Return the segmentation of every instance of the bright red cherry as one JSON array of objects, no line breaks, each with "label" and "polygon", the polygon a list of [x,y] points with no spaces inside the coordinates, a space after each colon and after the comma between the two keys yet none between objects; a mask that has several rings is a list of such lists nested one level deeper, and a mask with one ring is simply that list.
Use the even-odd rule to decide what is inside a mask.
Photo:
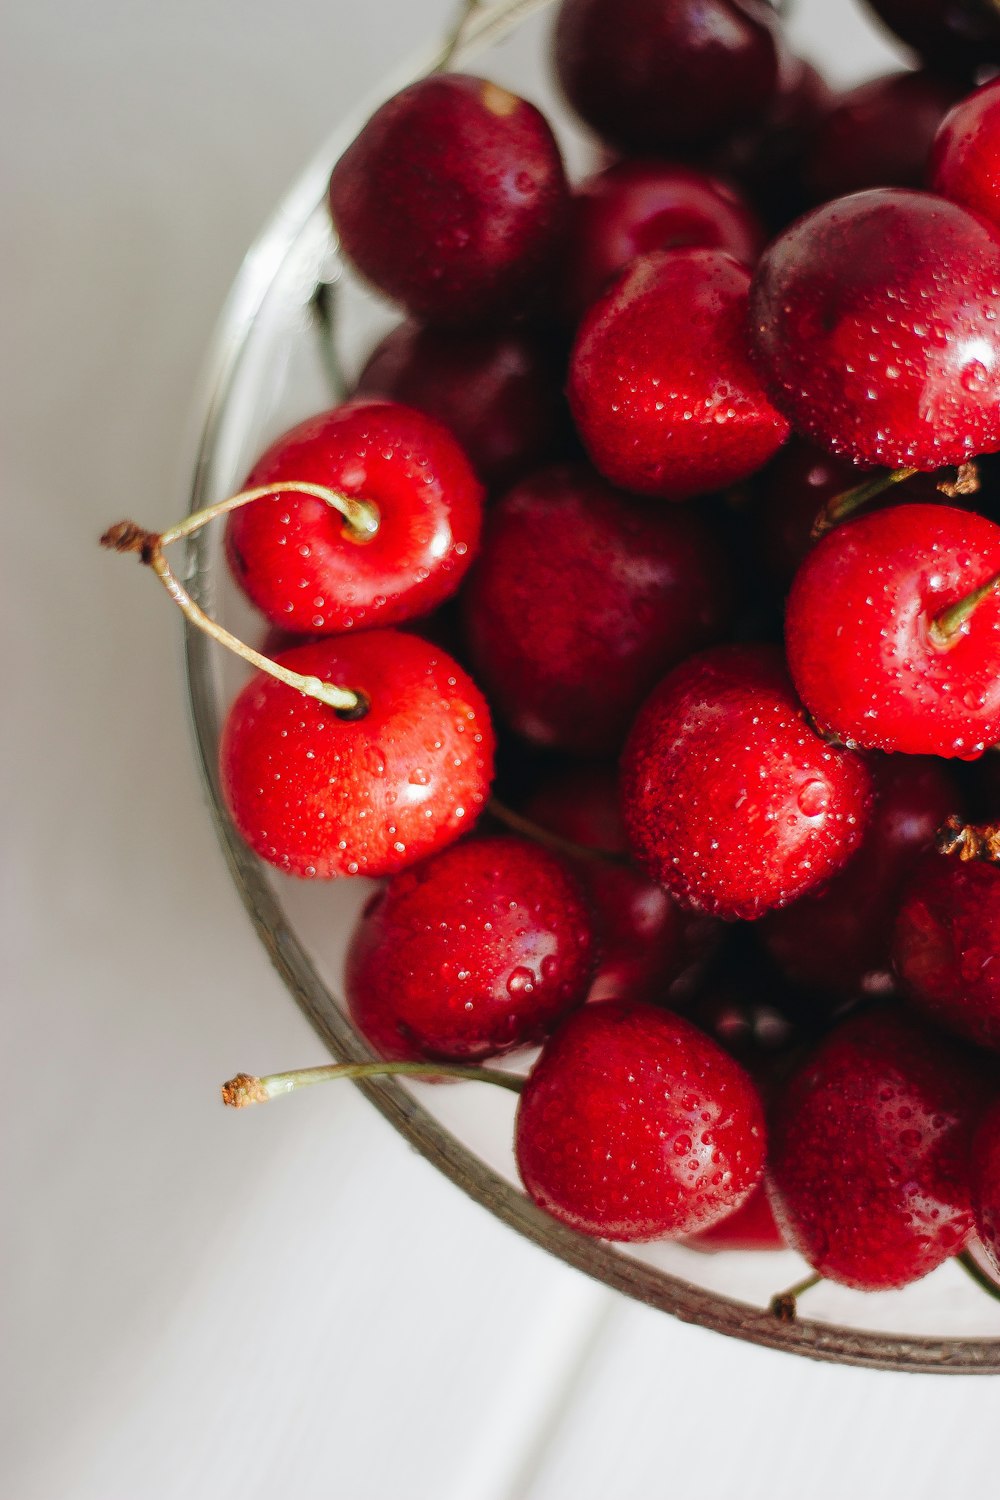
[{"label": "bright red cherry", "polygon": [[1000,739],[1000,590],[988,591],[964,621],[950,624],[948,611],[1000,572],[1000,526],[976,514],[943,505],[901,505],[850,520],[826,535],[807,557],[795,579],[786,611],[786,639],[789,667],[798,692],[819,724],[846,742],[868,748],[971,759]]},{"label": "bright red cherry", "polygon": [[861,464],[934,469],[1000,448],[1000,230],[940,198],[899,188],[858,193],[821,207],[797,221],[767,249],[759,261],[750,294],[750,317],[756,361],[776,404],[806,437]]},{"label": "bright red cherry", "polygon": [[538,336],[515,326],[488,332],[424,326],[410,320],[394,328],[372,352],[358,379],[357,394],[382,396],[412,406],[441,422],[453,433],[485,485],[501,489],[555,455],[569,426],[561,391],[562,371],[553,351]]},{"label": "bright red cherry", "polygon": [[591,915],[584,893],[564,860],[526,839],[490,836],[464,841],[394,877],[368,904],[352,938],[345,969],[346,997],[355,1023],[377,1051],[387,1058],[478,1059],[539,1040],[586,996],[594,959]]},{"label": "bright red cherry", "polygon": [[931,853],[919,864],[903,896],[893,935],[893,955],[904,993],[926,1016],[949,1030],[980,1045],[1000,1050],[1000,865]]},{"label": "bright red cherry", "polygon": [[576,321],[616,275],[640,255],[651,251],[684,248],[721,249],[751,267],[764,245],[764,231],[749,206],[732,187],[701,171],[669,162],[626,159],[590,177],[576,188],[573,199],[562,298],[571,318]]},{"label": "bright red cherry", "polygon": [[903,1287],[962,1250],[972,1229],[969,1171],[970,1139],[989,1095],[972,1058],[896,1008],[852,1016],[832,1033],[787,1085],[772,1114],[768,1176],[776,1218],[787,1240],[825,1277],[865,1291]]},{"label": "bright red cherry", "polygon": [[558,147],[548,124],[536,108],[496,84],[477,77],[437,73],[421,79],[382,105],[333,169],[329,191],[331,214],[345,253],[364,277],[418,318],[451,323],[486,322],[524,307],[554,263],[564,231],[569,192]]},{"label": "bright red cherry", "polygon": [[1000,223],[1000,80],[994,79],[956,105],[944,119],[934,141],[928,165],[928,182],[933,191],[996,223]]},{"label": "bright red cherry", "polygon": [[981,1241],[996,1270],[1000,1273],[1000,1101],[988,1111],[974,1140],[972,1155],[972,1184],[973,1206],[976,1228]]},{"label": "bright red cherry", "polygon": [[305,480],[368,503],[378,516],[375,535],[359,535],[342,516],[319,498],[287,493],[253,502],[230,514],[226,535],[227,556],[236,581],[271,622],[284,629],[313,636],[399,622],[428,613],[456,590],[478,549],[483,490],[456,440],[441,425],[413,409],[379,400],[355,401],[304,421],[273,443],[250,471],[245,488]]},{"label": "bright red cherry", "polygon": [[843,866],[859,843],[867,823],[872,789],[871,773],[861,758],[823,741],[810,726],[796,698],[779,650],[769,647],[724,647],[694,657],[668,675],[652,694],[637,719],[622,758],[622,798],[627,834],[642,865],[686,904],[723,917],[753,919],[823,883]]},{"label": "bright red cherry", "polygon": [[712,250],[653,252],[638,259],[589,310],[580,326],[571,359],[568,394],[580,435],[597,468],[614,483],[634,492],[678,500],[719,489],[748,477],[774,454],[788,435],[788,422],[770,405],[750,362],[746,330],[749,272],[724,252]]},{"label": "bright red cherry", "polygon": [[220,744],[220,773],[225,801],[240,833],[258,855],[286,873],[307,878],[391,874],[443,848],[472,826],[485,805],[492,774],[493,738],[488,709],[477,687],[450,658],[418,638],[394,630],[337,637],[295,648],[276,658],[282,666],[358,692],[368,710],[351,718],[260,672],[239,693],[227,716]]},{"label": "bright red cherry", "polygon": [[763,1111],[755,1086],[741,1067],[708,1038],[683,1019],[656,1007],[610,1001],[587,1006],[572,1015],[547,1043],[521,1094],[515,1125],[515,1147],[519,1172],[532,1199],[556,1218],[585,1234],[617,1240],[640,1241],[698,1233],[740,1206],[760,1178],[765,1150]]},{"label": "bright red cherry", "polygon": [[552,58],[560,85],[575,110],[603,139],[635,153],[669,152],[678,146],[703,145],[763,116],[775,91],[779,73],[780,46],[778,20],[770,6],[758,0],[561,0],[554,33]]},{"label": "bright red cherry", "polygon": [[967,77],[986,64],[1000,63],[1000,14],[992,3],[981,0],[868,0],[869,4],[886,26],[920,55],[928,65],[938,70],[945,69]]},{"label": "bright red cherry", "polygon": [[666,669],[698,647],[724,635],[731,609],[729,567],[709,530],[694,516],[665,511],[618,493],[582,464],[549,467],[522,482],[491,510],[480,561],[463,596],[468,646],[472,664],[498,714],[518,733],[534,743],[592,755],[611,754],[619,749],[642,699]]},{"label": "bright red cherry", "polygon": [[775,1221],[765,1184],[761,1180],[741,1207],[708,1229],[694,1236],[687,1242],[689,1248],[708,1253],[731,1250],[760,1252],[786,1249],[786,1243]]}]

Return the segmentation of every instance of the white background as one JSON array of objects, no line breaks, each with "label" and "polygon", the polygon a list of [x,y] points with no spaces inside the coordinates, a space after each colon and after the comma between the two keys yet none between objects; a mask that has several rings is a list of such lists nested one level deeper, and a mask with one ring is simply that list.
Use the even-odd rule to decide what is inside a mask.
[{"label": "white background", "polygon": [[[2,236],[3,689],[6,988],[3,1095],[2,1500],[234,1500],[280,1493],[298,1500],[642,1500],[662,1494],[748,1500],[974,1494],[996,1473],[994,1381],[898,1377],[814,1365],[729,1342],[615,1298],[516,1238],[417,1159],[351,1088],[320,1092],[258,1115],[230,1116],[217,1103],[217,1083],[234,1071],[320,1060],[321,1049],[268,967],[228,880],[200,797],[183,705],[178,623],[148,579],[95,549],[101,527],[124,514],[163,525],[181,505],[186,423],[199,362],[239,258],[291,177],[340,116],[449,13],[445,0],[169,0],[6,0],[0,84],[5,191]],[[872,43],[847,0],[799,0],[801,26],[824,41],[838,79],[875,71],[888,52]]]}]

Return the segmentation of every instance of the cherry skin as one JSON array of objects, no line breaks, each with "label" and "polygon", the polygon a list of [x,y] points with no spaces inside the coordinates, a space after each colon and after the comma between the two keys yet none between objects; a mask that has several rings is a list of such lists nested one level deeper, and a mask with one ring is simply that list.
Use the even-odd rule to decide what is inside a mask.
[{"label": "cherry skin", "polygon": [[995,224],[1000,223],[1000,80],[994,79],[955,106],[944,119],[934,141],[928,165],[928,182],[934,192],[983,216]]},{"label": "cherry skin", "polygon": [[827,1278],[865,1291],[904,1287],[962,1250],[972,1229],[969,1166],[971,1138],[988,1098],[987,1087],[972,1058],[894,1007],[852,1016],[831,1033],[787,1085],[772,1114],[768,1178],[776,1219],[788,1242]]},{"label": "cherry skin", "polygon": [[813,547],[812,530],[819,514],[834,497],[862,482],[864,472],[793,435],[758,478],[753,520],[761,563],[775,583],[784,591],[801,563]]},{"label": "cherry skin", "polygon": [[945,640],[936,639],[931,626],[947,610],[1000,570],[1000,526],[976,514],[943,505],[907,504],[860,516],[829,532],[806,558],[793,583],[786,610],[786,643],[790,671],[800,696],[818,723],[844,741],[867,748],[972,759],[1000,739],[1000,601],[995,592],[983,599],[958,631]]},{"label": "cherry skin", "polygon": [[580,183],[573,196],[562,299],[571,319],[576,322],[616,275],[640,255],[651,251],[693,247],[723,250],[750,267],[764,246],[764,232],[752,211],[733,188],[701,171],[672,163],[649,160],[620,161]]},{"label": "cherry skin", "polygon": [[614,483],[634,492],[676,500],[710,492],[747,478],[773,456],[788,435],[788,424],[769,402],[749,360],[746,332],[749,272],[728,255],[717,250],[680,250],[642,255],[587,312],[579,328],[570,363],[568,395],[579,433],[596,467]]},{"label": "cherry skin", "polygon": [[591,916],[584,893],[564,860],[521,837],[487,837],[463,841],[398,875],[370,900],[352,937],[345,968],[346,997],[353,1018],[366,1039],[383,1057],[474,1061],[540,1039],[585,997],[595,958]]},{"label": "cherry skin", "polygon": [[989,1048],[1000,1049],[1000,866],[931,853],[917,867],[901,901],[893,937],[893,956],[905,996],[930,1019],[962,1037]]},{"label": "cherry skin", "polygon": [[869,4],[886,26],[911,47],[931,66],[938,70],[949,70],[967,78],[985,64],[1000,63],[1000,14],[994,6],[981,0],[867,0]]},{"label": "cherry skin", "polygon": [[279,628],[312,636],[398,623],[430,612],[456,591],[478,548],[483,490],[456,440],[440,424],[405,406],[378,400],[356,401],[305,420],[278,439],[257,461],[247,478],[245,489],[298,480],[321,485],[376,506],[379,526],[373,538],[360,539],[339,513],[318,498],[287,493],[253,502],[230,514],[226,534],[226,552],[234,577],[254,604]]},{"label": "cherry skin", "polygon": [[972,1155],[972,1192],[975,1223],[980,1240],[995,1269],[1000,1275],[1000,1102],[993,1105],[984,1118],[974,1140]]},{"label": "cherry skin", "polygon": [[669,674],[646,702],[629,737],[622,759],[622,805],[629,839],[641,865],[685,904],[724,918],[753,919],[825,882],[843,866],[860,841],[867,823],[872,790],[871,772],[860,757],[824,742],[809,726],[776,648],[729,646],[697,655]]},{"label": "cherry skin", "polygon": [[687,1241],[688,1247],[706,1253],[715,1253],[721,1251],[772,1251],[786,1249],[786,1243],[776,1222],[763,1179],[753,1190],[750,1196],[741,1207],[721,1221]]},{"label": "cherry skin", "polygon": [[444,847],[472,826],[485,805],[492,775],[493,739],[488,708],[476,686],[448,656],[416,637],[396,631],[379,631],[332,638],[294,648],[276,659],[284,666],[365,695],[369,708],[353,720],[261,672],[245,685],[228,712],[220,742],[220,774],[225,803],[241,835],[259,856],[286,873],[305,878],[392,874]]},{"label": "cherry skin", "polygon": [[1000,448],[1000,230],[941,198],[898,188],[857,193],[812,211],[775,240],[759,260],[750,294],[750,321],[755,359],[773,400],[804,436],[863,465],[934,469]]},{"label": "cherry skin", "polygon": [[731,609],[728,562],[709,531],[696,517],[667,512],[615,491],[583,464],[550,467],[523,481],[490,511],[481,558],[463,595],[468,650],[473,667],[498,715],[531,742],[591,756],[618,751],[642,699],[665,670],[691,651],[724,635]]},{"label": "cherry skin", "polygon": [[626,1242],[697,1234],[740,1206],[761,1176],[765,1146],[763,1110],[754,1085],[741,1066],[681,1017],[651,1006],[607,1001],[577,1010],[546,1044],[521,1094],[515,1125],[515,1148],[519,1172],[530,1196],[553,1216],[584,1234]]},{"label": "cherry skin", "polygon": [[540,338],[516,326],[488,332],[448,329],[409,321],[394,328],[371,353],[358,379],[357,394],[383,397],[410,405],[439,421],[452,432],[485,485],[501,490],[557,453],[569,422],[560,390],[561,372],[553,352]]},{"label": "cherry skin", "polygon": [[575,111],[605,140],[635,154],[665,152],[719,140],[736,127],[754,121],[765,112],[778,84],[780,50],[779,27],[772,9],[760,0],[561,0],[553,38],[553,60],[558,81]]},{"label": "cherry skin", "polygon": [[329,193],[331,215],[345,253],[367,280],[418,318],[449,323],[489,322],[522,308],[534,295],[537,282],[551,269],[564,233],[569,194],[558,146],[547,122],[534,106],[485,79],[457,74],[432,74],[403,90],[380,107],[332,171]]}]

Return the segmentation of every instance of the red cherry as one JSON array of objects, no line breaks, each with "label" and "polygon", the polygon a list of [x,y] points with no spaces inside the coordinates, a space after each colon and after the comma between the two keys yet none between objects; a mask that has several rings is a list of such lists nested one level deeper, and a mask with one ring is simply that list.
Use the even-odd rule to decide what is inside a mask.
[{"label": "red cherry", "polygon": [[785,1240],[776,1224],[765,1184],[762,1180],[752,1191],[745,1203],[734,1212],[708,1229],[693,1237],[687,1242],[689,1248],[708,1253],[723,1251],[772,1251],[786,1248]]},{"label": "red cherry", "polygon": [[895,757],[871,760],[876,790],[875,808],[863,842],[842,871],[822,891],[806,896],[786,909],[768,914],[758,928],[760,939],[787,979],[793,984],[849,1000],[892,990],[890,950],[893,924],[903,886],[911,874],[914,860],[932,844],[935,834],[960,801],[954,780],[938,760],[920,757]]},{"label": "red cherry", "polygon": [[418,318],[451,323],[483,323],[524,306],[555,259],[564,232],[569,193],[558,147],[548,123],[535,107],[492,82],[458,74],[434,74],[411,85],[381,106],[334,168],[330,183],[330,210],[345,253],[368,280]]},{"label": "red cherry", "polygon": [[695,517],[664,511],[618,493],[583,465],[549,467],[521,483],[491,510],[481,558],[464,595],[468,648],[474,668],[499,715],[524,737],[536,743],[596,756],[617,751],[643,698],[663,672],[694,649],[724,634],[731,608],[728,566],[710,533]]},{"label": "red cherry", "polygon": [[976,1228],[983,1246],[996,1269],[1000,1274],[1000,1103],[996,1103],[987,1113],[973,1143],[972,1162],[972,1186],[973,1206]]},{"label": "red cherry", "polygon": [[774,241],[759,261],[750,294],[750,316],[756,360],[776,404],[807,437],[862,464],[936,469],[1000,447],[1000,231],[940,198],[898,188],[854,194],[811,212]]},{"label": "red cherry", "polygon": [[1000,15],[992,5],[981,0],[867,0],[869,4],[886,26],[911,47],[931,66],[938,70],[946,69],[967,76],[986,64],[1000,62]]},{"label": "red cherry", "polygon": [[928,165],[928,181],[933,191],[996,223],[1000,223],[1000,80],[994,79],[954,107],[943,121],[934,141]]},{"label": "red cherry", "polygon": [[931,1019],[958,1035],[990,1048],[1000,1049],[1000,867],[989,863],[962,860],[932,852],[919,864],[903,897],[893,936],[893,955],[905,995]]},{"label": "red cherry", "polygon": [[991,592],[958,628],[942,636],[934,626],[946,612],[1000,570],[1000,527],[983,517],[948,506],[902,505],[849,520],[823,538],[802,564],[789,596],[786,617],[786,640],[790,670],[798,692],[817,722],[846,742],[869,748],[972,759],[1000,738],[1000,597]]},{"label": "red cherry", "polygon": [[368,502],[378,513],[378,529],[372,537],[359,538],[342,516],[318,498],[287,494],[259,500],[230,514],[226,535],[227,556],[238,583],[267,618],[282,629],[315,635],[400,622],[430,612],[456,590],[478,547],[483,490],[455,439],[437,423],[410,408],[376,400],[353,402],[306,420],[278,439],[258,460],[247,479],[246,489],[282,482],[308,481]]},{"label": "red cherry", "polygon": [[592,923],[586,899],[564,860],[524,839],[492,836],[462,842],[398,875],[368,903],[353,936],[345,964],[346,995],[353,1019],[374,1048],[386,1058],[478,1059],[538,1040],[585,997],[593,965]]},{"label": "red cherry", "polygon": [[762,1106],[748,1074],[713,1042],[681,1018],[655,1007],[611,1001],[587,1006],[570,1017],[546,1045],[521,1094],[515,1125],[515,1147],[519,1172],[532,1199],[556,1218],[585,1234],[619,1240],[639,1241],[698,1233],[740,1206],[761,1176],[765,1144]]},{"label": "red cherry", "polygon": [[779,650],[769,647],[724,647],[698,655],[670,673],[653,693],[639,715],[622,757],[624,818],[630,841],[642,865],[685,903],[722,917],[752,919],[824,882],[841,868],[861,839],[867,822],[873,781],[861,758],[824,742],[809,725],[792,689]]},{"label": "red cherry", "polygon": [[382,396],[414,407],[442,423],[454,434],[485,485],[502,489],[556,453],[568,424],[559,385],[562,376],[553,353],[535,334],[513,327],[487,333],[423,326],[410,320],[394,328],[371,353],[358,379],[357,394]]},{"label": "red cherry", "polygon": [[970,1140],[986,1100],[986,1087],[971,1059],[931,1031],[893,1008],[850,1017],[832,1033],[788,1084],[773,1113],[768,1173],[776,1219],[787,1240],[825,1277],[865,1291],[897,1288],[925,1275],[964,1247],[972,1227],[969,1174]]},{"label": "red cherry", "polygon": [[749,359],[746,332],[749,272],[720,250],[653,252],[638,259],[591,308],[582,321],[571,358],[568,394],[580,435],[597,468],[614,483],[638,493],[678,500],[710,492],[748,477],[774,454],[788,434],[788,424],[767,400]]},{"label": "red cherry", "polygon": [[784,590],[813,545],[812,530],[818,516],[831,499],[862,482],[862,473],[855,466],[793,436],[759,476],[759,497],[753,513],[761,562],[775,582]]},{"label": "red cherry", "polygon": [[370,706],[362,716],[351,719],[260,672],[247,683],[229,710],[220,745],[220,771],[225,802],[240,833],[258,855],[287,873],[306,878],[391,874],[447,845],[473,824],[485,804],[492,774],[493,737],[487,706],[475,685],[449,657],[413,636],[391,630],[332,638],[293,649],[277,659],[283,666],[359,692]]},{"label": "red cherry", "polygon": [[562,0],[555,25],[553,59],[560,86],[577,112],[604,139],[634,152],[667,152],[679,145],[690,146],[721,138],[737,126],[754,121],[765,112],[778,82],[780,45],[777,19],[769,6],[757,0]]},{"label": "red cherry", "polygon": [[764,245],[764,231],[751,210],[733,188],[701,171],[664,161],[621,161],[587,179],[576,188],[573,198],[562,299],[571,319],[576,322],[616,274],[645,252],[689,247],[721,249],[748,266],[753,264]]}]

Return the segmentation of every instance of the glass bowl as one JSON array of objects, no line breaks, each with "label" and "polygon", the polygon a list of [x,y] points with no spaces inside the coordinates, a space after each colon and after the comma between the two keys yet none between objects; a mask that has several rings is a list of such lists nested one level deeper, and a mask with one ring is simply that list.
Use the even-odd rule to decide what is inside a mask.
[{"label": "glass bowl", "polygon": [[[793,1252],[700,1254],[676,1242],[623,1248],[577,1235],[536,1208],[518,1187],[511,1144],[514,1099],[508,1092],[469,1085],[441,1087],[372,1078],[356,1084],[406,1139],[467,1193],[515,1230],[608,1286],[677,1317],[745,1340],[827,1361],[909,1371],[1000,1372],[1000,1309],[952,1262],[903,1292],[862,1295],[824,1281],[809,1294],[808,1317],[782,1323],[767,1310],[771,1295],[809,1270]],[[377,104],[442,59],[441,45],[387,80],[375,100],[341,125],[294,186],[244,260],[215,334],[198,415],[200,435],[189,501],[193,511],[236,491],[257,454],[287,426],[341,399],[373,343],[401,314],[359,287],[339,261],[324,202],[330,169]],[[367,881],[299,882],[281,876],[253,857],[235,832],[223,804],[216,765],[221,719],[245,673],[242,665],[189,628],[185,656],[194,729],[214,820],[234,880],[263,944],[289,991],[337,1060],[362,1061],[371,1055],[347,1015],[340,993],[344,941],[369,888]],[[556,97],[545,71],[544,0],[500,0],[477,11],[454,57],[538,102],[557,127],[572,172],[588,167],[593,150]],[[201,606],[254,643],[262,636],[261,624],[233,589],[224,563],[218,522],[187,544],[184,580]],[[523,1070],[523,1057],[502,1064]]]}]

